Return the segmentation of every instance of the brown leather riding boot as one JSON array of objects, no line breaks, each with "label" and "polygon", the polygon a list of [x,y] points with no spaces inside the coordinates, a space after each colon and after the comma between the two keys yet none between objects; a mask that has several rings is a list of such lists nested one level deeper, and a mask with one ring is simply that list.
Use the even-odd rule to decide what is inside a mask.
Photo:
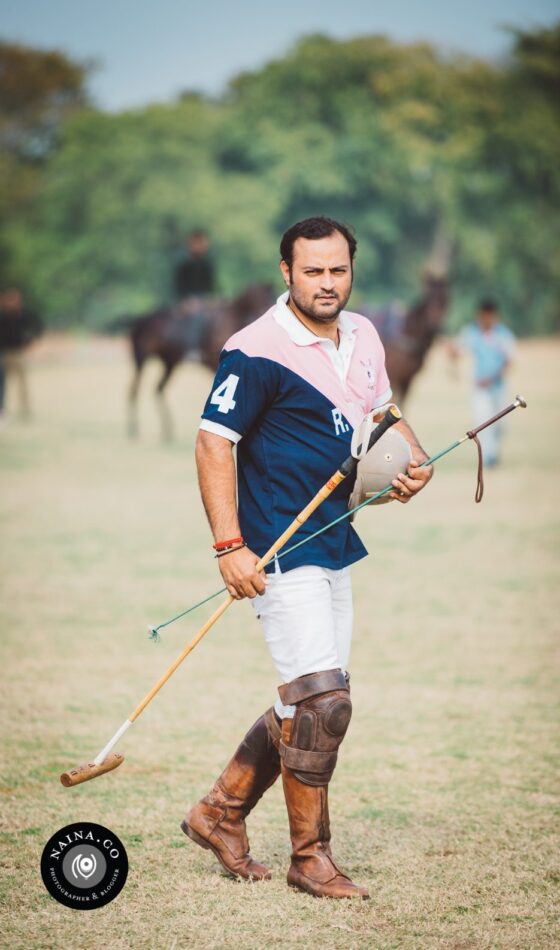
[{"label": "brown leather riding boot", "polygon": [[270,786],[275,782],[280,772],[278,748],[281,733],[279,720],[272,707],[253,725],[209,793],[189,811],[180,827],[189,838],[204,848],[212,850],[226,871],[247,880],[262,880],[271,878],[270,870],[251,858],[245,824],[245,818]]},{"label": "brown leather riding boot", "polygon": [[[292,861],[287,877],[288,884],[318,897],[369,899],[368,891],[354,884],[338,867],[333,859],[330,847],[330,828],[328,808],[328,785],[322,786],[303,784],[282,760],[282,775],[292,843]],[[282,742],[289,747],[293,720],[287,719],[282,722]]]}]

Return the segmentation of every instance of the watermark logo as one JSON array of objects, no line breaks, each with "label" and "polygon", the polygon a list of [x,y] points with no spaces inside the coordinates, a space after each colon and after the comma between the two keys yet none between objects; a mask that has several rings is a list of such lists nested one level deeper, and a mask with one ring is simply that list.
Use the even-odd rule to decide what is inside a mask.
[{"label": "watermark logo", "polygon": [[123,844],[113,832],[103,826],[88,822],[79,822],[63,827],[51,837],[45,846],[41,860],[41,872],[43,881],[50,894],[61,904],[80,910],[92,910],[106,905],[120,893],[126,881],[128,870],[128,858]]}]

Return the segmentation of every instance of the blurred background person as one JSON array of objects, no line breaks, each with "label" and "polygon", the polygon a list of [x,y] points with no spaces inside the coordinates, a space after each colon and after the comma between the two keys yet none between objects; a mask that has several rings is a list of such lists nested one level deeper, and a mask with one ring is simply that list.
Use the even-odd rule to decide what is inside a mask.
[{"label": "blurred background person", "polygon": [[[515,346],[515,337],[511,330],[501,321],[498,304],[493,300],[484,298],[479,304],[475,321],[465,326],[450,344],[450,356],[455,363],[463,353],[469,353],[473,359],[472,400],[473,420],[475,427],[499,411],[505,403],[505,375],[513,357]],[[480,433],[480,439],[484,453],[486,466],[494,467],[500,462],[500,444],[504,426],[499,423]]]},{"label": "blurred background person", "polygon": [[199,229],[190,233],[185,240],[187,253],[184,259],[180,261],[175,270],[175,298],[180,301],[192,297],[204,297],[214,294],[216,289],[215,270],[213,261],[210,255],[210,243],[208,235],[204,230]]},{"label": "blurred background person", "polygon": [[29,344],[42,333],[42,323],[37,314],[24,306],[23,295],[18,287],[9,287],[0,294],[0,420],[5,421],[5,394],[7,381],[12,378],[17,387],[19,402],[19,411],[22,418],[28,419],[31,414],[27,373],[27,364],[25,351]]},{"label": "blurred background person", "polygon": [[198,358],[204,333],[206,314],[205,301],[216,292],[215,266],[210,253],[210,242],[207,232],[202,229],[198,229],[191,232],[186,239],[187,256],[177,264],[174,274],[174,295],[177,302],[177,311],[179,320],[173,331],[184,338],[192,358]]}]

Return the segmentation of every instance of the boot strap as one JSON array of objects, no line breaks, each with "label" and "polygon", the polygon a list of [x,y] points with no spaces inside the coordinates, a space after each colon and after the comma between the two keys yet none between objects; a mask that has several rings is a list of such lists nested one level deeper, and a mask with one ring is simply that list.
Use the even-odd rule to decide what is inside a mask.
[{"label": "boot strap", "polygon": [[344,674],[341,669],[333,669],[304,675],[278,687],[278,691],[281,701],[284,705],[295,705],[310,697],[337,690],[348,690],[348,685]]},{"label": "boot strap", "polygon": [[285,766],[293,771],[299,771],[315,773],[331,772],[335,769],[338,751],[324,752],[305,750],[290,746],[285,745],[283,741],[280,741],[279,748],[279,752]]}]

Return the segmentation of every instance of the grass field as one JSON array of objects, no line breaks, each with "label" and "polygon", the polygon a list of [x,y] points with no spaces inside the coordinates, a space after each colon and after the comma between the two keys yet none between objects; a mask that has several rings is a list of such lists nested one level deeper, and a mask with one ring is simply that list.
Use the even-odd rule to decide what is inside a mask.
[{"label": "grass field", "polygon": [[[210,606],[167,629],[160,645],[149,643],[146,629],[220,586],[194,476],[193,443],[210,376],[199,367],[185,366],[170,389],[179,434],[173,446],[160,446],[155,411],[145,391],[142,436],[135,444],[124,439],[123,400],[129,369],[120,343],[83,340],[43,344],[34,357],[32,379],[35,419],[25,425],[14,420],[0,431],[3,723],[1,946],[12,948],[159,948],[377,950],[549,950],[560,945],[557,913],[560,860],[558,845],[558,524],[556,499],[560,458],[558,419],[560,345],[556,340],[522,344],[509,390],[525,394],[530,407],[509,417],[503,468],[488,473],[484,502],[474,505],[476,452],[467,444],[441,462],[429,490],[408,506],[389,505],[360,515],[357,525],[371,553],[354,570],[356,625],[352,663],[354,715],[330,789],[334,847],[340,863],[373,894],[369,903],[319,901],[285,887],[290,842],[280,784],[269,791],[249,822],[253,853],[275,869],[272,883],[242,885],[225,878],[210,854],[189,843],[178,827],[186,807],[204,794],[250,724],[275,698],[276,677],[249,604],[236,604],[185,663],[120,745],[127,762],[117,771],[74,789],[61,787],[59,772],[96,754],[209,613]],[[131,863],[127,885],[115,902],[91,914],[63,908],[48,895],[39,877],[42,846],[58,828],[78,819],[103,823],[124,840]],[[437,351],[413,394],[407,414],[429,451],[444,447],[470,426],[466,378],[452,382]]]}]

